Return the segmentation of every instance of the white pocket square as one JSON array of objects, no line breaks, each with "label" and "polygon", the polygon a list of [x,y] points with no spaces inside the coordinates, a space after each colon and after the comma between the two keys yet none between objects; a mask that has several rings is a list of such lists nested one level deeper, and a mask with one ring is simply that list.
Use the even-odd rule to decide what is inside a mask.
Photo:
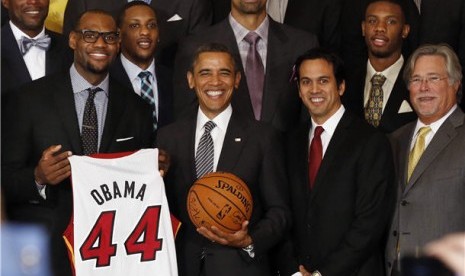
[{"label": "white pocket square", "polygon": [[135,137],[124,137],[126,138],[122,138],[116,139],[116,142],[121,142],[133,139]]},{"label": "white pocket square", "polygon": [[183,19],[177,14],[175,14],[175,15],[168,19],[167,22],[179,21]]},{"label": "white pocket square", "polygon": [[413,110],[409,103],[405,100],[404,100],[401,105],[398,111],[399,115],[401,113],[413,112]]}]

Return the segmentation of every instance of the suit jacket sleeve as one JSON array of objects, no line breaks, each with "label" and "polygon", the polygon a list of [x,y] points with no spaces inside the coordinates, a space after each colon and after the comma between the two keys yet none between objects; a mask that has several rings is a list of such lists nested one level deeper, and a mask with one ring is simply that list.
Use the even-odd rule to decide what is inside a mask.
[{"label": "suit jacket sleeve", "polygon": [[44,200],[39,194],[34,179],[34,169],[40,157],[39,153],[34,153],[33,148],[35,144],[31,141],[33,122],[29,111],[34,107],[27,104],[18,104],[20,100],[15,91],[6,111],[2,112],[4,116],[2,118],[2,190],[5,194],[5,199],[9,202],[19,202],[23,203],[34,202],[44,202]]},{"label": "suit jacket sleeve", "polygon": [[393,160],[390,145],[386,137],[380,133],[375,133],[367,142],[362,153],[358,160],[358,165],[355,169],[359,172],[357,181],[358,185],[355,206],[356,213],[350,229],[347,231],[336,250],[331,253],[327,257],[317,269],[324,275],[338,275],[349,274],[354,271],[376,251],[376,248],[383,248],[382,238],[387,228],[387,223],[391,215],[394,205],[394,175]]}]

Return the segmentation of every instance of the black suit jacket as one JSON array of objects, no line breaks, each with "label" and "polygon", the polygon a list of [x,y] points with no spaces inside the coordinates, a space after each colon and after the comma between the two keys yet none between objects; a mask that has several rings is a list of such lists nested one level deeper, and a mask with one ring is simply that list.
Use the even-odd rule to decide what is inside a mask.
[{"label": "black suit jacket", "polygon": [[[313,35],[276,22],[270,18],[264,90],[262,106],[261,121],[269,122],[277,129],[285,131],[298,123],[301,115],[301,103],[296,86],[294,81],[290,81],[292,73],[292,67],[297,57],[305,51],[317,46],[317,38]],[[174,76],[174,99],[175,117],[182,117],[186,110],[196,102],[196,96],[188,87],[186,75],[192,61],[195,50],[202,44],[208,42],[215,42],[225,44],[233,54],[236,64],[240,70],[242,75],[239,87],[232,97],[232,105],[236,112],[240,112],[247,118],[254,118],[253,110],[247,85],[246,78],[235,36],[227,18],[226,19],[196,35],[187,38],[182,44],[177,55]]]},{"label": "black suit jacket", "polygon": [[[62,144],[62,151],[71,151],[76,155],[82,154],[80,132],[69,73],[61,73],[42,78],[23,87],[20,92],[15,93],[8,108],[7,117],[2,122],[2,186],[7,214],[12,220],[38,222],[45,224],[52,232],[52,259],[54,263],[55,276],[70,275],[70,268],[64,244],[61,235],[69,222],[72,210],[72,193],[69,178],[58,185],[51,185],[46,187],[47,197],[45,201],[39,194],[34,179],[34,169],[41,157],[43,151],[52,145]],[[152,146],[153,140],[151,112],[148,106],[140,97],[124,88],[114,81],[110,79],[108,107],[99,151],[103,153],[129,151]],[[115,139],[132,137],[134,138],[119,142]]]},{"label": "black suit jacket", "polygon": [[[303,264],[309,271],[318,270],[324,276],[349,275],[366,276],[383,275],[383,264],[384,234],[393,209],[394,197],[394,173],[391,149],[387,138],[363,121],[346,111],[339,123],[330,141],[323,159],[312,190],[310,190],[308,180],[308,156],[310,123],[304,124],[289,135],[286,149],[293,218],[292,243],[288,243],[281,255],[286,268],[282,270],[284,275],[290,275],[298,270],[298,264]],[[295,260],[292,260],[293,250],[295,254]]]},{"label": "black suit jacket", "polygon": [[[31,82],[32,80],[10,26],[10,24],[5,24],[1,30],[1,80],[1,92],[2,96],[26,83]],[[51,44],[46,53],[45,69],[46,75],[48,75],[68,69],[72,62],[72,55],[68,46],[61,35],[48,30],[45,32],[51,37]]]},{"label": "black suit jacket", "polygon": [[[325,1],[313,0],[289,0],[288,3],[284,20],[284,23],[305,30],[318,36],[318,39],[322,47],[338,52],[340,48],[341,35],[339,22],[342,10],[342,0],[329,0]],[[310,17],[308,13],[313,14]]]},{"label": "black suit jacket", "polygon": [[[155,62],[155,72],[157,81],[158,95],[158,111],[159,115],[157,119],[158,121],[158,129],[172,122],[173,118],[173,104],[172,95],[173,91],[172,84],[172,74],[170,70],[166,67]],[[110,69],[110,74],[113,78],[117,80],[122,84],[128,89],[134,91],[132,84],[122,64],[120,56],[118,56],[111,66]]]},{"label": "black suit jacket", "polygon": [[287,184],[283,160],[282,142],[277,132],[271,127],[258,122],[243,118],[233,111],[226,133],[224,142],[217,167],[217,171],[231,172],[241,178],[250,188],[254,201],[253,211],[249,226],[249,233],[253,240],[256,256],[253,260],[248,257],[242,249],[223,246],[211,242],[196,232],[196,228],[190,220],[187,211],[186,202],[189,189],[196,179],[195,172],[195,156],[194,149],[197,112],[192,111],[188,117],[159,130],[157,139],[159,148],[166,150],[171,156],[171,167],[165,179],[166,183],[166,190],[171,212],[181,220],[182,226],[176,238],[178,261],[180,275],[199,275],[200,267],[200,255],[202,248],[206,248],[205,267],[206,275],[221,275],[225,276],[248,275],[270,275],[267,251],[282,238],[284,233],[290,224],[290,214],[287,199]]},{"label": "black suit jacket", "polygon": [[[158,46],[157,57],[157,61],[171,68],[172,68],[175,55],[178,45],[180,39],[199,30],[211,25],[212,21],[212,12],[210,0],[152,0],[151,5],[156,10],[158,23],[160,32],[160,42]],[[121,9],[128,1],[126,0],[69,0],[66,7],[64,18],[63,33],[67,35],[72,29],[75,22],[80,14],[85,11],[91,9],[101,9],[110,12],[116,19],[119,14]]]},{"label": "black suit jacket", "polygon": [[[417,118],[416,113],[412,110],[411,112],[399,113],[399,109],[404,101],[408,102],[411,107],[409,93],[402,77],[403,71],[403,67],[399,74],[386,104],[378,129],[385,133],[390,133],[409,122],[413,121]],[[366,72],[366,65],[358,70],[353,70],[347,74],[346,83],[346,89],[342,99],[345,107],[361,118],[364,119],[364,95]]]}]

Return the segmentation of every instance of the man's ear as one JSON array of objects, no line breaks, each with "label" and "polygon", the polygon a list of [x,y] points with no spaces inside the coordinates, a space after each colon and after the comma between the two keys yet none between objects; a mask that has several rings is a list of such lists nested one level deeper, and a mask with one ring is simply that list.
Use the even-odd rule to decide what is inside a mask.
[{"label": "man's ear", "polygon": [[344,93],[345,91],[345,80],[343,80],[339,86],[338,88],[338,92],[341,97]]},{"label": "man's ear", "polygon": [[242,72],[238,71],[236,73],[235,80],[235,84],[234,86],[237,90],[239,87],[239,86],[241,78],[241,73]]},{"label": "man's ear", "polygon": [[188,71],[187,74],[187,78],[188,84],[190,89],[194,89],[195,86],[194,81],[193,75],[191,71]]}]

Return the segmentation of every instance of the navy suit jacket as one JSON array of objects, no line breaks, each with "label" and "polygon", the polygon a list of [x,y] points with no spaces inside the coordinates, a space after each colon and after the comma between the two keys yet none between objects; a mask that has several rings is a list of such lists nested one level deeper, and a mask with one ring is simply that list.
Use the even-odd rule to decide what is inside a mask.
[{"label": "navy suit jacket", "polygon": [[[77,156],[83,154],[80,133],[69,72],[44,77],[28,84],[13,95],[6,114],[6,118],[2,118],[2,186],[7,214],[12,220],[42,223],[50,229],[52,234],[52,259],[56,276],[70,275],[70,265],[68,261],[62,234],[69,222],[72,210],[72,192],[69,178],[56,185],[51,185],[46,188],[47,196],[45,201],[39,194],[34,179],[34,169],[42,155],[43,151],[52,145],[62,144],[62,151],[70,151]],[[99,152],[104,153],[131,151],[153,146],[153,138],[151,110],[140,97],[123,87],[114,80],[110,79],[108,104],[103,133],[101,140]],[[116,139],[132,137],[121,142]]]},{"label": "navy suit jacket", "polygon": [[[171,68],[172,68],[179,40],[186,36],[206,27],[211,25],[212,21],[212,10],[210,0],[151,0],[151,6],[156,10],[158,24],[160,32],[160,42],[158,46],[157,57],[157,61]],[[101,9],[109,12],[116,19],[119,14],[121,9],[128,1],[126,0],[69,0],[66,7],[63,26],[63,33],[67,35],[72,29],[75,22],[80,14],[85,11],[91,9]]]},{"label": "navy suit jacket", "polygon": [[[1,80],[1,92],[2,96],[26,83],[31,82],[32,80],[10,26],[10,24],[5,24],[1,30]],[[68,69],[72,62],[72,55],[70,49],[61,35],[48,30],[45,31],[51,38],[51,44],[46,53],[45,69],[46,75],[48,75]]]},{"label": "navy suit jacket", "polygon": [[[295,82],[290,80],[292,73],[292,67],[297,57],[307,50],[316,47],[318,44],[316,36],[289,26],[275,22],[270,18],[265,79],[262,106],[261,121],[270,122],[277,130],[287,131],[297,124],[301,118],[302,106],[298,93]],[[208,42],[215,42],[225,44],[233,54],[236,64],[240,70],[242,77],[239,87],[232,97],[232,105],[235,111],[250,119],[254,118],[253,110],[247,85],[246,77],[239,52],[238,45],[228,18],[221,22],[195,35],[186,38],[178,52],[176,59],[174,77],[174,105],[176,118],[182,117],[189,108],[196,103],[195,93],[189,89],[186,76],[187,71],[191,64],[195,50],[202,44]]]},{"label": "navy suit jacket", "polygon": [[224,246],[212,243],[199,234],[189,218],[186,205],[188,191],[196,179],[195,166],[195,137],[197,114],[197,110],[191,110],[189,116],[159,130],[157,139],[159,148],[166,150],[171,155],[171,167],[165,179],[167,195],[171,212],[180,219],[183,225],[176,239],[179,271],[180,275],[198,276],[201,269],[200,255],[204,247],[206,251],[204,267],[207,275],[241,276],[270,275],[269,269],[268,254],[269,249],[281,239],[290,225],[290,214],[288,206],[287,187],[281,137],[272,127],[253,120],[245,119],[234,111],[229,122],[217,167],[217,171],[231,172],[239,177],[249,186],[253,199],[253,210],[248,229],[254,244],[256,256],[252,260],[242,249]]},{"label": "navy suit jacket", "polygon": [[313,189],[309,189],[308,174],[308,156],[310,123],[303,124],[288,135],[286,154],[293,219],[292,242],[287,242],[281,254],[283,266],[281,275],[290,275],[298,270],[298,264],[302,264],[310,271],[317,270],[326,276],[349,275],[366,276],[383,275],[383,259],[384,237],[393,208],[394,198],[394,173],[393,160],[389,141],[384,135],[360,119],[346,111],[340,121],[329,143],[317,175]]},{"label": "navy suit jacket", "polygon": [[[383,133],[390,133],[409,122],[413,121],[417,118],[416,113],[412,110],[411,112],[399,113],[399,109],[404,101],[408,102],[411,107],[409,93],[405,83],[402,77],[403,71],[403,67],[395,82],[394,86],[388,99],[378,127]],[[352,112],[361,118],[364,118],[364,95],[366,72],[366,65],[358,70],[353,70],[347,73],[346,82],[346,89],[342,99],[345,107]]]},{"label": "navy suit jacket", "polygon": [[[166,67],[155,62],[155,72],[157,81],[158,95],[158,112],[159,114],[157,119],[158,121],[158,129],[172,122],[173,118],[173,104],[172,95],[173,91],[172,84],[172,74],[170,70]],[[111,66],[110,69],[110,74],[113,78],[117,80],[129,90],[134,91],[132,84],[122,64],[120,56],[118,56]]]}]

